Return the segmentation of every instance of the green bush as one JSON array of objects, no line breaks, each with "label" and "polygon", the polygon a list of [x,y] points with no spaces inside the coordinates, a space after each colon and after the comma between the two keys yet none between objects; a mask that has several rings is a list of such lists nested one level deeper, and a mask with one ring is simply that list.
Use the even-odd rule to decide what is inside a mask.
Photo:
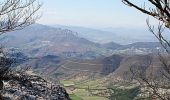
[{"label": "green bush", "polygon": [[136,88],[126,89],[112,88],[112,89],[114,92],[110,97],[111,100],[116,100],[114,99],[119,100],[133,100],[139,93],[139,87],[134,87]]}]

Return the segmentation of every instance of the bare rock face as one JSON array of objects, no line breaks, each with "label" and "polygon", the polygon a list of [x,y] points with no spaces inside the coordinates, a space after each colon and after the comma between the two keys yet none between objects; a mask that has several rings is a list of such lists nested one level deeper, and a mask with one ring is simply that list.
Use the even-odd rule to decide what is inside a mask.
[{"label": "bare rock face", "polygon": [[4,55],[3,50],[2,52],[0,47],[0,100],[70,100],[69,96],[65,89],[54,83],[48,80],[43,79],[42,77],[35,74],[30,67],[18,68],[13,68],[12,64],[14,64],[13,58],[8,57]]},{"label": "bare rock face", "polygon": [[69,96],[65,89],[48,80],[43,79],[42,77],[37,75],[33,73],[32,72],[31,68],[27,67],[19,69],[11,68],[13,62],[12,58],[9,58],[1,54],[1,50],[0,52],[0,100],[70,100]]},{"label": "bare rock face", "polygon": [[15,86],[13,86],[14,84],[12,85],[8,82],[6,82],[4,87],[6,87],[3,90],[3,100],[72,100],[70,99],[68,94],[64,88],[59,86],[60,85],[55,85],[49,86],[49,84],[45,84],[47,85],[41,83],[37,83],[40,85],[34,84],[35,85],[31,88],[30,86],[30,88],[20,87],[19,85],[15,84]]},{"label": "bare rock face", "polygon": [[[39,76],[35,75],[37,74],[32,74],[25,71],[18,71],[20,72],[6,74],[4,77],[4,84],[1,80],[0,83],[1,91],[0,89],[1,96],[0,100],[70,100],[69,96],[65,89],[59,85],[56,84],[50,81],[44,79]],[[8,80],[5,80],[6,79]]]}]

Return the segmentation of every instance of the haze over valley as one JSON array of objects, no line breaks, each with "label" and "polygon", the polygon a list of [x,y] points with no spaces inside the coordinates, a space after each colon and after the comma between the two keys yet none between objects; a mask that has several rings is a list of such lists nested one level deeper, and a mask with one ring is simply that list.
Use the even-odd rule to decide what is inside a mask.
[{"label": "haze over valley", "polygon": [[170,32],[170,0],[95,0],[2,0],[0,3],[0,100],[170,100]]},{"label": "haze over valley", "polygon": [[[35,72],[41,76],[51,78],[52,81],[55,81],[59,84],[63,85],[71,95],[75,96],[75,95],[86,100],[88,91],[86,90],[87,86],[93,90],[91,90],[93,95],[97,97],[91,96],[89,100],[94,100],[92,99],[97,98],[100,100],[106,99],[112,96],[113,93],[109,91],[110,86],[114,86],[115,83],[121,86],[122,82],[126,81],[133,80],[133,74],[129,71],[132,65],[134,70],[140,70],[147,73],[148,76],[153,65],[154,67],[154,74],[162,70],[160,62],[158,58],[160,57],[154,55],[160,53],[165,53],[165,51],[160,44],[161,43],[150,41],[146,42],[149,37],[142,37],[142,42],[137,38],[142,36],[138,36],[130,38],[125,35],[120,35],[116,29],[115,32],[79,27],[68,27],[59,25],[55,26],[48,26],[39,24],[35,24],[22,30],[13,32],[6,34],[2,35],[0,39],[2,47],[4,45],[10,54],[7,55],[13,58],[17,66],[23,68],[26,66],[31,66]],[[74,86],[74,90],[70,90],[70,86]],[[78,91],[82,91],[83,95],[79,95]],[[132,87],[136,86],[135,83],[131,83]],[[137,68],[142,65],[141,69]],[[105,94],[104,91],[106,92],[109,94]],[[94,84],[97,82],[99,84]],[[93,89],[98,89],[94,91]],[[150,40],[155,39],[151,38]],[[153,75],[156,77],[156,74]]]}]

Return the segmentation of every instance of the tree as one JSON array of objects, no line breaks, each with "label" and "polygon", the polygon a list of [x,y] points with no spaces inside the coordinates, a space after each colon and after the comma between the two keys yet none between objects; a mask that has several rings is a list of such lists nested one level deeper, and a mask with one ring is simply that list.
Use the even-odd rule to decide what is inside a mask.
[{"label": "tree", "polygon": [[[15,95],[9,97],[8,99],[23,100],[38,99],[36,98],[42,99],[42,98],[46,100],[70,100],[69,96],[64,88],[61,87],[57,85],[52,84],[51,80],[50,82],[46,80],[37,75],[31,74],[27,71],[30,70],[30,67],[26,67],[19,69],[13,68],[11,67],[14,62],[15,64],[15,61],[10,57],[6,55],[4,48],[0,48],[0,100],[4,100],[2,94],[11,94],[11,91],[17,91],[17,96],[13,93]],[[11,31],[20,30],[26,27],[35,23],[40,17],[38,13],[38,12],[42,5],[36,0],[5,0],[2,2],[0,2],[0,35]],[[7,85],[3,86],[5,81]],[[11,98],[13,97],[17,97],[18,98]]]},{"label": "tree", "polygon": [[[149,30],[153,33],[162,45],[166,50],[169,54],[170,52],[168,48],[170,47],[170,44],[168,40],[164,37],[163,32],[164,27],[162,26],[165,26],[165,28],[170,29],[170,1],[168,0],[147,0],[146,4],[145,2],[144,5],[145,6],[141,7],[136,4],[131,2],[132,1],[126,0],[122,0],[123,3],[131,7],[135,8],[143,13],[151,16],[155,18],[161,22],[163,23],[158,26],[158,31],[156,32],[154,31],[154,27],[153,27],[150,25],[149,25],[149,21],[147,21],[148,26],[149,26]],[[145,5],[147,4],[148,6],[146,7]]]},{"label": "tree", "polygon": [[[150,25],[149,20],[147,20],[147,24],[150,32],[156,37],[166,51],[168,55],[165,56],[169,56],[167,57],[163,57],[166,55],[163,55],[159,54],[159,57],[163,67],[163,71],[161,73],[163,76],[168,82],[169,84],[170,80],[170,66],[169,62],[168,62],[170,58],[169,59],[170,49],[170,44],[169,40],[165,37],[164,33],[164,29],[166,29],[170,30],[170,0],[145,0],[144,5],[145,6],[141,7],[135,2],[135,0],[132,1],[128,0],[122,0],[122,1],[124,4],[134,8],[143,13],[147,15],[151,16],[159,21],[159,26],[158,24],[157,30],[154,26]],[[135,76],[138,76],[137,79],[138,80],[142,83],[144,83],[149,87],[152,89],[152,93],[158,97],[159,99],[164,100],[168,100],[169,98],[168,93],[166,92],[163,94],[160,93],[159,90],[162,85],[163,87],[163,84],[158,84],[158,82],[144,77],[138,73],[135,73],[139,71],[136,71],[132,70],[132,66],[131,69],[132,74],[138,74]]]},{"label": "tree", "polygon": [[[2,2],[1,0],[0,5],[0,35],[4,34],[4,33],[16,30],[19,30],[24,28],[30,25],[35,23],[35,22],[39,17],[37,13],[41,6],[41,4],[36,1],[38,0],[5,0]],[[8,80],[17,79],[13,73],[13,72],[10,68],[12,62],[10,58],[6,57],[6,56],[4,52],[3,48],[0,48],[0,90],[4,89],[3,88],[3,80]]]},{"label": "tree", "polygon": [[[6,55],[4,48],[0,48],[0,100],[4,100],[2,94],[11,94],[11,90],[13,91],[17,91],[17,96],[13,93],[17,98],[8,97],[13,100],[13,99],[22,100],[30,100],[40,98],[38,99],[53,100],[70,100],[69,96],[64,88],[61,87],[57,85],[51,84],[53,83],[46,80],[45,80],[39,76],[32,74],[28,73],[28,70],[30,70],[30,67],[26,67],[19,69],[13,68],[11,67],[14,62],[15,64],[15,61],[10,57]],[[37,0],[5,0],[2,2],[0,2],[0,35],[11,31],[20,30],[26,27],[35,23],[40,17],[38,13],[37,13],[40,8],[43,5],[39,3],[38,4]],[[6,82],[8,88],[6,89],[3,82]],[[16,88],[13,90],[14,86]]]},{"label": "tree", "polygon": [[136,4],[133,3],[128,0],[122,0],[124,4],[129,5],[127,6],[133,7],[142,12],[155,18],[161,21],[166,24],[166,27],[169,28],[170,28],[170,1],[168,0],[146,0],[149,2],[146,2],[149,6],[148,10],[144,4],[144,7],[140,7]]},{"label": "tree", "polygon": [[37,11],[40,9],[41,5],[41,4],[36,1],[38,0],[5,0],[2,2],[0,2],[0,35],[4,33],[16,30],[19,30],[24,28],[30,25],[35,23],[35,21],[41,16],[38,16]]}]

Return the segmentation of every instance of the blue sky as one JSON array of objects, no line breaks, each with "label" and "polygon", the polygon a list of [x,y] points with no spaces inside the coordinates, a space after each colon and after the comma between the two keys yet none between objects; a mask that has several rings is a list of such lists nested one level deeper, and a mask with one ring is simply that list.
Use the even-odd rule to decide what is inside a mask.
[{"label": "blue sky", "polygon": [[40,0],[38,1],[43,2],[42,12],[43,14],[42,18],[39,21],[39,23],[50,25],[58,24],[65,25],[83,26],[88,27],[103,27],[101,28],[108,27],[143,27],[147,24],[146,23],[145,21],[148,16],[145,15],[130,7],[128,7],[121,2],[121,0]]}]

